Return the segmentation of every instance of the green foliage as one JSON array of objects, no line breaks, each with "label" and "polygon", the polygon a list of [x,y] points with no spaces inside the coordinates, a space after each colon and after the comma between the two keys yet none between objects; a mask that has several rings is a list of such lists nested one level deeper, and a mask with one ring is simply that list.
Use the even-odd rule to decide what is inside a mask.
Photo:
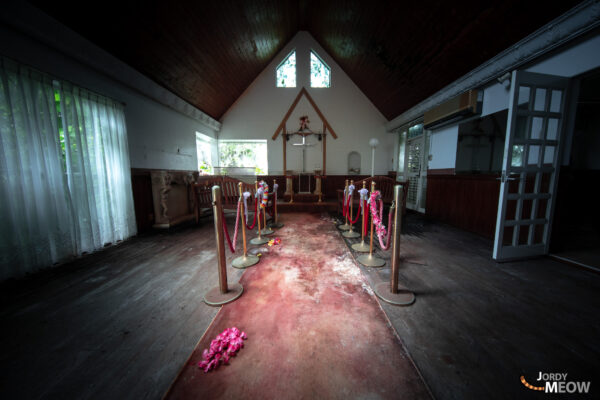
[{"label": "green foliage", "polygon": [[327,65],[323,63],[315,53],[311,51],[310,58],[311,56],[311,87],[330,87],[330,69]]},{"label": "green foliage", "polygon": [[296,87],[296,54],[294,50],[284,61],[276,70],[276,79],[277,87]]},{"label": "green foliage", "polygon": [[255,166],[255,143],[240,143],[226,142],[219,144],[221,166],[226,167],[236,167]]},{"label": "green foliage", "polygon": [[267,155],[266,157],[267,148],[266,143],[258,142],[219,142],[219,151],[220,167],[239,167],[254,168],[257,174],[264,174],[267,169]]}]

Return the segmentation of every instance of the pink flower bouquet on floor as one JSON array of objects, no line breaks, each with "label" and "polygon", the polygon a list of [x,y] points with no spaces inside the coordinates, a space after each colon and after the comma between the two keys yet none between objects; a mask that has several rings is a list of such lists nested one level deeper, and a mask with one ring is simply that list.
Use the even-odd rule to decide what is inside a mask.
[{"label": "pink flower bouquet on floor", "polygon": [[248,338],[246,334],[235,327],[226,329],[213,340],[212,341],[208,349],[204,349],[202,354],[203,360],[198,363],[198,367],[204,370],[205,373],[217,368],[222,364],[228,364],[231,357],[234,357],[240,349],[244,347],[243,341]]}]

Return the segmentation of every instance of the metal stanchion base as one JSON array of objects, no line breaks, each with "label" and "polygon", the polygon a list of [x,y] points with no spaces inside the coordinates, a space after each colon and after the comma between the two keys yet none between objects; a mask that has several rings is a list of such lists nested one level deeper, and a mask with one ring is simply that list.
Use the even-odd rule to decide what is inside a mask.
[{"label": "metal stanchion base", "polygon": [[229,290],[225,293],[221,293],[220,288],[216,287],[210,290],[204,297],[204,302],[211,306],[219,306],[231,302],[235,300],[241,296],[243,291],[243,287],[238,283],[228,285]]},{"label": "metal stanchion base", "polygon": [[270,239],[262,237],[260,238],[256,237],[256,238],[250,240],[250,243],[254,245],[258,245],[268,243]]},{"label": "metal stanchion base", "polygon": [[245,255],[247,256],[242,256],[238,257],[232,261],[232,266],[239,269],[243,269],[249,267],[258,263],[260,258],[254,255]]},{"label": "metal stanchion base", "polygon": [[[260,235],[270,235],[274,233],[274,231],[268,228],[263,228],[265,229],[262,229],[260,233],[262,234]],[[257,234],[259,233],[257,232],[256,232]]]},{"label": "metal stanchion base", "polygon": [[337,228],[344,231],[345,231],[350,229],[350,225],[345,223],[341,225],[338,225]]},{"label": "metal stanchion base", "polygon": [[391,293],[391,287],[390,282],[381,282],[376,284],[374,290],[375,294],[381,299],[393,305],[405,306],[413,304],[415,300],[415,296],[413,292],[409,291],[407,288],[402,285],[398,284],[398,293]]},{"label": "metal stanchion base", "polygon": [[365,253],[370,251],[369,245],[364,242],[360,242],[362,243],[356,243],[351,246],[351,248],[355,251]]},{"label": "metal stanchion base", "polygon": [[385,265],[385,260],[382,259],[374,256],[372,256],[369,254],[358,256],[357,261],[364,266],[371,267],[381,267]]},{"label": "metal stanchion base", "polygon": [[268,227],[278,229],[284,226],[284,224],[279,222],[274,222],[268,225],[270,226]]},{"label": "metal stanchion base", "polygon": [[346,238],[356,238],[361,236],[360,234],[352,230],[345,231],[347,232],[342,233],[342,236]]}]

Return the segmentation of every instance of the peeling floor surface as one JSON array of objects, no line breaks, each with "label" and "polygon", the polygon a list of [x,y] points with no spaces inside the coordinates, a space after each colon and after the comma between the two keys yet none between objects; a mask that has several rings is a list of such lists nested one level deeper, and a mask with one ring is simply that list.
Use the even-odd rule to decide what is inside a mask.
[{"label": "peeling floor surface", "polygon": [[[247,269],[240,281],[245,291],[240,299],[223,307],[199,343],[168,394],[169,399],[194,398],[280,398],[303,399],[326,398],[330,399],[355,398],[381,399],[392,398],[431,398],[428,390],[392,328],[348,249],[337,233],[332,220],[324,215],[312,214],[286,214],[286,225],[273,235],[282,238],[282,245],[272,247],[256,266]],[[248,336],[245,346],[230,363],[206,374],[196,366],[203,350],[218,333],[233,325],[245,331]]]}]

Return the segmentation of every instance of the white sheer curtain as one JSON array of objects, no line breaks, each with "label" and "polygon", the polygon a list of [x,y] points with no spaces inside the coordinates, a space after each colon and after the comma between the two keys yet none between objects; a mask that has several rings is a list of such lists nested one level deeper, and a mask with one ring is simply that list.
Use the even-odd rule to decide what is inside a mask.
[{"label": "white sheer curtain", "polygon": [[59,83],[48,76],[0,57],[0,280],[17,276],[48,266],[72,256],[100,248],[105,244],[124,239],[136,233],[124,115],[121,104],[65,83]]}]

